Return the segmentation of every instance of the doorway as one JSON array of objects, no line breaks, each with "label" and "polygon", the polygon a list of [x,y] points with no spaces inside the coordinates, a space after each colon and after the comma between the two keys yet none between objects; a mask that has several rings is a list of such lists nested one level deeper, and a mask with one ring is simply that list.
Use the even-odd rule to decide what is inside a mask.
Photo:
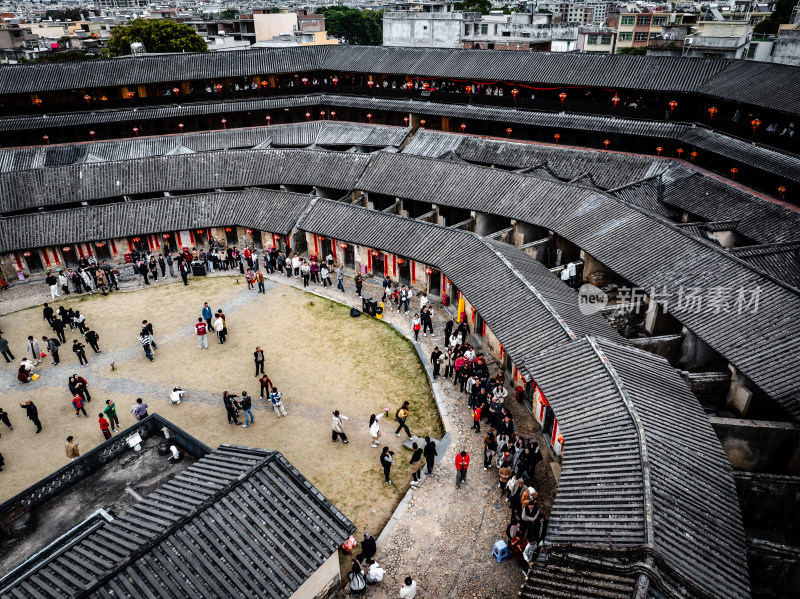
[{"label": "doorway", "polygon": [[385,272],[384,255],[382,252],[377,251],[373,251],[372,264],[372,271],[374,276],[383,277]]},{"label": "doorway", "polygon": [[344,257],[345,267],[355,269],[355,264],[354,249],[351,244],[347,244],[344,248]]},{"label": "doorway", "polygon": [[34,249],[30,249],[23,252],[23,256],[25,257],[27,263],[28,269],[31,274],[43,272],[44,268],[40,256],[39,251]]},{"label": "doorway", "polygon": [[430,295],[441,296],[441,272],[436,269],[431,269],[432,271],[428,276],[428,292]]},{"label": "doorway", "polygon": [[410,260],[403,258],[398,257],[397,261],[398,263],[398,269],[399,281],[401,285],[410,285]]}]

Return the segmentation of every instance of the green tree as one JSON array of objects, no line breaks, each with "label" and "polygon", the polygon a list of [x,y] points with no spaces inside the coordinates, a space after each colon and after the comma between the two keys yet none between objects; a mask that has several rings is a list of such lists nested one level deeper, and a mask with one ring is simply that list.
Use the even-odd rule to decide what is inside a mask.
[{"label": "green tree", "polygon": [[323,7],[317,10],[318,13],[325,15],[327,32],[347,44],[362,45],[382,45],[382,19],[383,11],[360,10],[342,6],[334,6],[332,7]]},{"label": "green tree", "polygon": [[239,10],[235,9],[226,9],[221,12],[219,18],[222,20],[231,20],[235,18],[239,14]]},{"label": "green tree", "polygon": [[111,37],[103,53],[103,57],[113,57],[131,54],[131,42],[141,42],[148,53],[206,52],[207,48],[206,42],[191,26],[165,19],[149,20],[140,18],[133,21],[128,26],[115,26],[111,32]]},{"label": "green tree", "polygon": [[491,8],[491,4],[490,0],[466,0],[463,2],[458,2],[454,3],[454,9],[467,12],[479,12],[485,15],[489,14]]},{"label": "green tree", "polygon": [[796,0],[778,0],[771,15],[756,25],[753,30],[757,33],[768,34],[776,34],[778,30],[779,25],[789,23],[793,8],[796,4]]},{"label": "green tree", "polygon": [[644,46],[640,47],[628,47],[620,48],[617,53],[619,54],[638,55],[646,55],[647,48]]}]

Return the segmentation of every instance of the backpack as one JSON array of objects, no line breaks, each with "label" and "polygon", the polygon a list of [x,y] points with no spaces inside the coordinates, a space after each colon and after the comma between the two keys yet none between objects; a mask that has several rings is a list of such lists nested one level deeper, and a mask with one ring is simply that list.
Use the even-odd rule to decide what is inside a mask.
[{"label": "backpack", "polygon": [[350,316],[353,317],[359,317],[361,313],[357,308],[351,308],[350,312]]},{"label": "backpack", "polygon": [[60,347],[60,345],[61,345],[59,341],[55,339],[51,339],[52,342],[56,348]]}]

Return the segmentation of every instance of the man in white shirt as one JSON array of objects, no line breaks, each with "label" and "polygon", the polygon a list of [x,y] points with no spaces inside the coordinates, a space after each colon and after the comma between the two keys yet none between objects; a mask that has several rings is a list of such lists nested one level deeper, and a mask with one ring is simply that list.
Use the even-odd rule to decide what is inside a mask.
[{"label": "man in white shirt", "polygon": [[571,261],[567,266],[569,277],[569,283],[570,287],[575,288],[576,282],[576,265]]},{"label": "man in white shirt", "polygon": [[410,577],[406,577],[404,586],[400,590],[400,599],[414,599],[416,595],[417,587],[416,582]]},{"label": "man in white shirt", "polygon": [[569,284],[569,273],[568,266],[565,266],[562,271],[561,270],[560,277],[561,281],[565,283],[565,284]]},{"label": "man in white shirt", "polygon": [[371,559],[367,559],[366,563],[368,566],[368,570],[366,576],[367,584],[375,584],[383,580],[385,572],[382,568],[378,563]]}]

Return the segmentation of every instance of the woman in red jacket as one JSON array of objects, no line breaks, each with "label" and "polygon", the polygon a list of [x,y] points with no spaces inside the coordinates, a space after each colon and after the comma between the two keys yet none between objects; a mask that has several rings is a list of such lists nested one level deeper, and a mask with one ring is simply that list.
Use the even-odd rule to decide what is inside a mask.
[{"label": "woman in red jacket", "polygon": [[456,482],[456,488],[459,488],[461,483],[466,481],[467,470],[470,460],[469,454],[464,450],[463,450],[455,456],[455,466],[457,471]]},{"label": "woman in red jacket", "polygon": [[110,426],[109,422],[105,418],[103,413],[99,413],[98,418],[99,416],[99,424],[101,431],[103,434],[105,439],[107,440],[111,438]]}]

